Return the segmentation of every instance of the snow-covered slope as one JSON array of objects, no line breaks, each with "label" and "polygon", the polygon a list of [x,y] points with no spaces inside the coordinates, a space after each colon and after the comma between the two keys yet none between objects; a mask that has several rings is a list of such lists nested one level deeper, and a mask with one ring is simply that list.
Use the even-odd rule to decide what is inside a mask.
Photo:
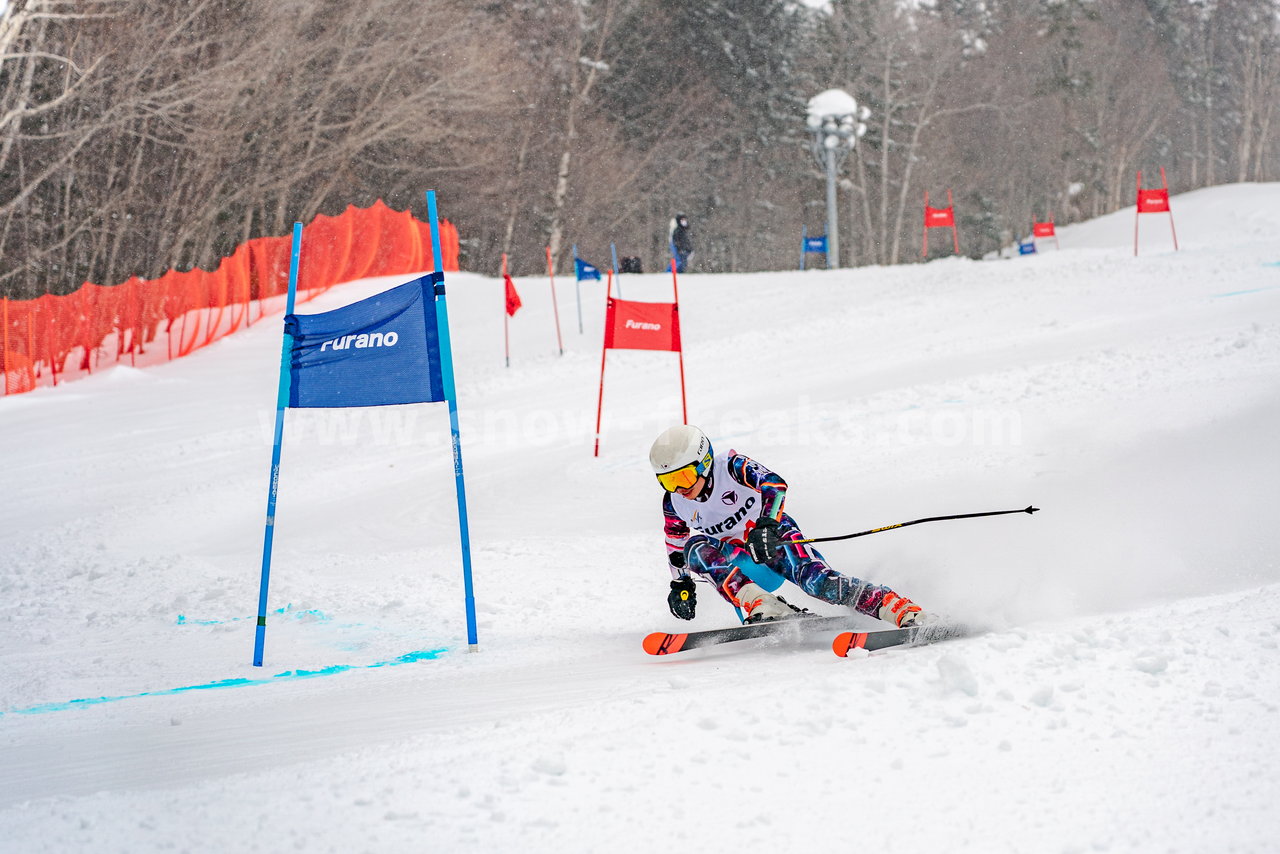
[{"label": "snow-covered slope", "polygon": [[[667,614],[658,489],[644,459],[651,439],[681,413],[675,355],[621,351],[608,355],[602,455],[592,458],[604,287],[583,284],[581,334],[572,280],[556,281],[566,354],[559,356],[548,281],[517,279],[525,307],[512,321],[512,368],[502,366],[502,283],[465,273],[449,279],[479,615],[480,653],[467,655],[447,418],[440,405],[287,413],[265,668],[250,667],[280,337],[279,322],[266,322],[173,364],[139,371],[120,367],[76,383],[0,400],[4,509],[0,553],[0,848],[11,851],[730,851],[754,844],[784,851],[1267,851],[1275,845],[1280,747],[1280,538],[1273,520],[1280,493],[1280,185],[1231,185],[1173,197],[1180,251],[1173,252],[1164,217],[1143,217],[1143,254],[1132,257],[1133,209],[1060,230],[1061,251],[1002,261],[941,260],[924,266],[683,278],[680,282],[690,420],[788,478],[788,511],[815,537],[929,516],[1039,505],[1042,514],[921,525],[826,547],[837,569],[897,588],[932,610],[981,623],[983,635],[938,646],[837,659],[823,643],[752,643],[653,660],[639,648],[645,632],[687,626]],[[305,309],[325,311],[396,283],[377,279],[343,286]],[[625,276],[626,299],[668,300],[669,276]],[[731,624],[732,610],[702,588],[697,628]]]}]

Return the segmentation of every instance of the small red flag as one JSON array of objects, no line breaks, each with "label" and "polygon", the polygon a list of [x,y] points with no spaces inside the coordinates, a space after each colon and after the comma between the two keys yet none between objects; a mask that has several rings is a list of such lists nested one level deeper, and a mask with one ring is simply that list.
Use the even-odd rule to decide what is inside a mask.
[{"label": "small red flag", "polygon": [[505,275],[505,290],[506,310],[507,316],[514,316],[517,311],[522,307],[522,302],[516,290],[512,279],[509,275]]}]

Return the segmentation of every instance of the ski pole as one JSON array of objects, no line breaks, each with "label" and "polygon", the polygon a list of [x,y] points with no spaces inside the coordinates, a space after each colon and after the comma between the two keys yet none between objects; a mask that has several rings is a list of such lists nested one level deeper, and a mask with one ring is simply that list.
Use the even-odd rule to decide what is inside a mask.
[{"label": "ski pole", "polygon": [[851,534],[829,537],[803,539],[790,542],[797,544],[818,543],[849,539],[927,522],[983,517],[1020,513],[1032,514],[1040,509],[1032,506],[1022,509],[951,515],[925,518],[899,523]]}]

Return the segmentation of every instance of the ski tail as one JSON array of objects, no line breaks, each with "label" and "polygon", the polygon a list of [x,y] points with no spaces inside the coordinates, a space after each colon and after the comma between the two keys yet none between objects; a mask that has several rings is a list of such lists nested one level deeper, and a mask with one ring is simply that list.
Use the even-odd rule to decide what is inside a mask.
[{"label": "ski tail", "polygon": [[866,642],[867,636],[866,632],[857,633],[848,631],[837,634],[832,643],[833,652],[840,657],[846,657],[851,649],[864,647]]}]

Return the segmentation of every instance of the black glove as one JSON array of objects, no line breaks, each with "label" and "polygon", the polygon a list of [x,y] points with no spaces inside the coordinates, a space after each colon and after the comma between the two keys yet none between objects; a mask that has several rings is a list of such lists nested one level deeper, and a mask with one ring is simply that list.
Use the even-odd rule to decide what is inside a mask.
[{"label": "black glove", "polygon": [[759,564],[767,564],[772,561],[781,545],[781,538],[778,532],[779,522],[768,516],[759,519],[747,538],[747,549],[753,561]]},{"label": "black glove", "polygon": [[694,620],[696,604],[696,594],[694,582],[686,576],[671,582],[671,589],[668,596],[668,602],[671,613],[678,618],[684,620]]}]

